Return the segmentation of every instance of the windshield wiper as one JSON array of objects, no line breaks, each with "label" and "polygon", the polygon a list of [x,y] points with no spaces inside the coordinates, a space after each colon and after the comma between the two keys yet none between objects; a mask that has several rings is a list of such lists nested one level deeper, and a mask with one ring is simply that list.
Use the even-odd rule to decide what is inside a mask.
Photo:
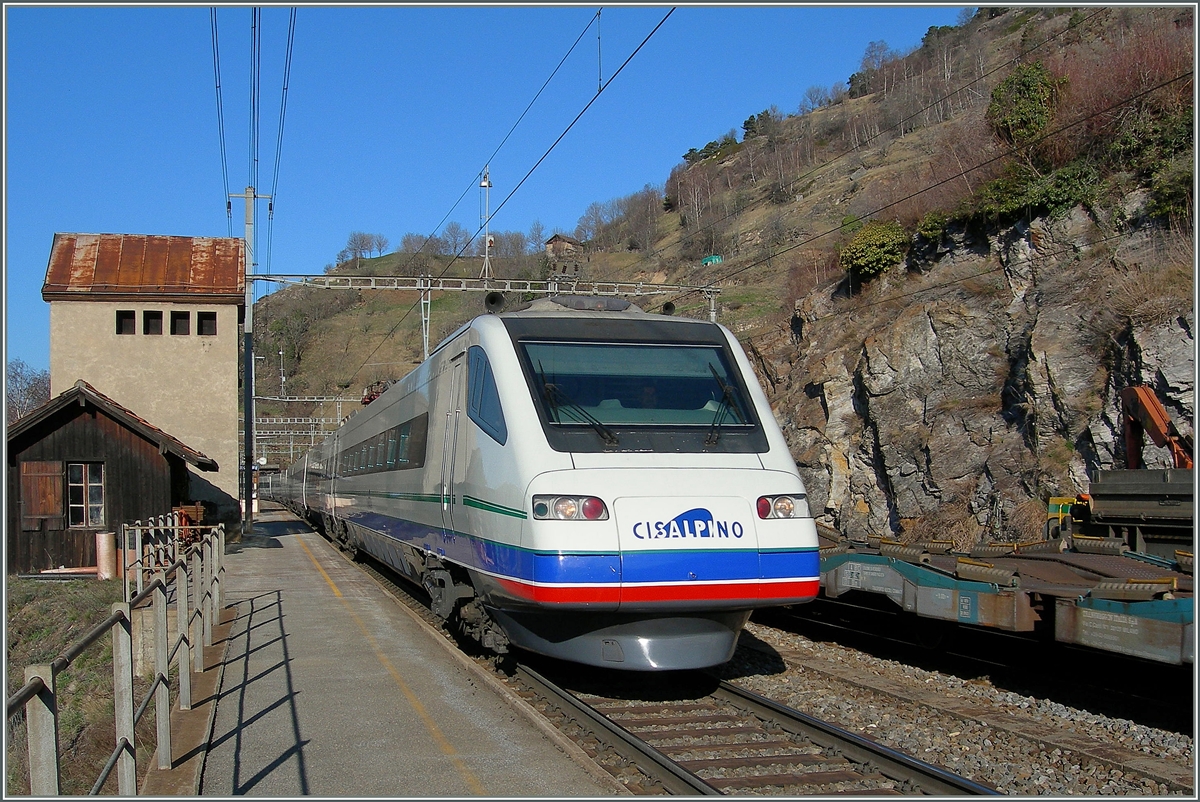
[{"label": "windshield wiper", "polygon": [[588,424],[598,434],[607,446],[615,446],[619,444],[619,440],[615,433],[587,411],[562,390],[557,384],[546,381],[544,370],[539,361],[539,371],[545,399],[556,423],[562,423],[562,413],[566,412],[572,422]]},{"label": "windshield wiper", "polygon": [[710,362],[709,367],[712,374],[722,392],[722,402],[718,407],[704,442],[706,446],[715,446],[719,439],[720,428],[727,414],[731,412],[736,415],[739,423],[745,423],[734,397],[732,387],[722,380],[715,367]]}]

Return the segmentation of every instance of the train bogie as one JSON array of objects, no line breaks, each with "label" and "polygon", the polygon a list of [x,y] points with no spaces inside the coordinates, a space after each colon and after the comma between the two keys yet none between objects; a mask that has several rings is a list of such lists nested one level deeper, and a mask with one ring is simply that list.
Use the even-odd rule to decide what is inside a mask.
[{"label": "train bogie", "polygon": [[723,326],[646,314],[637,308],[582,311],[570,298],[534,303],[528,310],[481,316],[455,333],[411,374],[388,389],[288,471],[271,493],[299,511],[320,515],[331,535],[378,558],[430,592],[433,609],[499,652],[511,645],[569,660],[640,671],[700,667],[726,662],[752,609],[808,601],[817,594],[819,570],[816,531],[794,463],[743,350]]}]

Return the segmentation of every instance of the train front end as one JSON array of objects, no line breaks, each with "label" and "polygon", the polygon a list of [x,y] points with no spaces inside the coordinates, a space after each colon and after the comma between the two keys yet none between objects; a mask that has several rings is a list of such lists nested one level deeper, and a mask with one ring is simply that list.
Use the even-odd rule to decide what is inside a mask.
[{"label": "train front end", "polygon": [[490,612],[517,646],[568,660],[630,670],[692,669],[720,664],[731,658],[740,632],[753,609],[806,602],[817,596],[819,580],[818,540],[802,483],[768,403],[739,344],[723,327],[704,322],[645,314],[635,309],[576,315],[503,315],[526,393],[536,412],[536,429],[556,457],[551,468],[533,473],[525,494],[529,517],[522,535],[523,569],[492,582]]}]

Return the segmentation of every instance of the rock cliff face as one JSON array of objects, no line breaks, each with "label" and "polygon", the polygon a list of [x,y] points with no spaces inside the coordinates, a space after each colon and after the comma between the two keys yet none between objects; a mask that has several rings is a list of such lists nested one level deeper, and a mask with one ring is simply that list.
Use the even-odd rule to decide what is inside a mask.
[{"label": "rock cliff face", "polygon": [[[1081,208],[1061,220],[1037,220],[984,239],[958,232],[937,243],[917,243],[907,261],[850,298],[844,286],[826,286],[797,301],[790,332],[758,344],[755,354],[807,488],[814,516],[845,535],[953,539],[959,547],[995,540],[1040,539],[1047,496],[1086,492],[1089,471],[1124,466],[1119,390],[1130,384],[1151,384],[1182,432],[1192,434],[1195,354],[1191,253],[1168,248],[1150,229],[1107,235]],[[1144,457],[1150,466],[1169,466],[1167,452],[1148,443]]]}]

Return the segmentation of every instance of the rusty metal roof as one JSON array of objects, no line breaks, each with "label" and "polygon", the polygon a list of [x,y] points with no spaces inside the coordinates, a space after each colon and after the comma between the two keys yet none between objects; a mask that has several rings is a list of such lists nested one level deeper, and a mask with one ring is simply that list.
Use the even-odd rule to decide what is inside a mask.
[{"label": "rusty metal roof", "polygon": [[151,235],[56,233],[42,294],[44,300],[83,300],[117,297],[176,297],[186,300],[230,303],[245,300],[245,262],[243,242],[240,238],[195,237]]}]

